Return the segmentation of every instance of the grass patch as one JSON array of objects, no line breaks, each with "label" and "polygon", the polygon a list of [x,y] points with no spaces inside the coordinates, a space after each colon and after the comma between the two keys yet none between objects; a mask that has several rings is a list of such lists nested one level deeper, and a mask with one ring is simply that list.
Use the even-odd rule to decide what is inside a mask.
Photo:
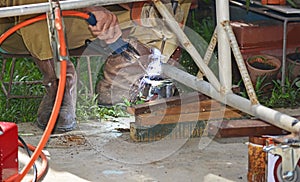
[{"label": "grass patch", "polygon": [[[40,101],[41,103],[41,98],[7,99],[2,89],[0,92],[0,121],[6,121],[18,123],[21,122],[31,122],[36,120],[37,115],[37,111]],[[38,69],[35,65],[33,61],[27,58],[18,58],[15,63],[15,67],[14,72],[13,69],[13,59],[7,59],[6,65],[1,57],[0,66],[1,68],[5,66],[5,72],[3,75],[3,82],[8,82],[10,78],[10,73],[12,70],[13,72],[13,82],[19,82],[23,83],[27,81],[32,81],[41,80],[42,76]],[[44,93],[44,87],[40,84],[35,85],[19,84],[12,84],[11,95],[15,95],[22,96],[26,95],[31,96],[42,96]],[[8,84],[1,83],[1,87],[8,89]]]}]

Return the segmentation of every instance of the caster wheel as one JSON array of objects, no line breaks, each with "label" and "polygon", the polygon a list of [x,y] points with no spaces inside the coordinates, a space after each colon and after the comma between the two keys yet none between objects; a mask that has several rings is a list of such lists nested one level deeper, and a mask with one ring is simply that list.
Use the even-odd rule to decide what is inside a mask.
[{"label": "caster wheel", "polygon": [[295,169],[294,174],[293,176],[287,179],[283,179],[282,172],[282,159],[283,158],[279,157],[276,162],[274,167],[274,171],[273,171],[275,182],[299,182],[300,180],[300,162],[299,160]]}]

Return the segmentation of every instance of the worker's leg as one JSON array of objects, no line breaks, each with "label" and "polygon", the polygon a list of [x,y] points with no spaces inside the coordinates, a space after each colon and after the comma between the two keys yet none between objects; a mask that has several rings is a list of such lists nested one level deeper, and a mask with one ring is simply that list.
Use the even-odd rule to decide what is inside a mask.
[{"label": "worker's leg", "polygon": [[[45,86],[46,92],[41,103],[39,107],[38,112],[37,122],[39,127],[44,129],[46,126],[50,117],[56,96],[58,85],[58,80],[56,77],[54,66],[54,60],[45,60],[41,61],[36,59],[35,62],[42,73],[44,75],[43,82]],[[64,96],[59,115],[55,129],[57,131],[68,131],[73,129],[76,127],[75,104],[76,106],[76,74],[74,66],[69,60],[67,63],[67,73],[66,86]]]}]

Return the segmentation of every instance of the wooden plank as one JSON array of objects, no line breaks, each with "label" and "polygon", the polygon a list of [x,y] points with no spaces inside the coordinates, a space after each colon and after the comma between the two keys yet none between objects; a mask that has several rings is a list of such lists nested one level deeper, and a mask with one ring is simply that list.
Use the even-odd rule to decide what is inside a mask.
[{"label": "wooden plank", "polygon": [[233,120],[217,121],[208,123],[208,134],[219,138],[238,137],[260,136],[265,135],[278,135],[289,134],[285,130],[269,124],[261,120],[241,119],[237,119],[239,120]]},{"label": "wooden plank", "polygon": [[210,98],[198,92],[193,92],[191,93],[184,94],[180,96],[176,96],[164,99],[160,99],[148,102],[141,104],[136,105],[131,107],[128,107],[127,110],[130,114],[134,115],[138,115],[140,114],[153,112],[158,110],[169,108],[171,107],[194,102],[198,100],[206,100]]},{"label": "wooden plank", "polygon": [[138,125],[145,126],[149,125],[164,124],[178,123],[180,122],[199,121],[197,120],[203,121],[221,119],[225,118],[226,119],[239,118],[243,117],[242,112],[236,110],[232,110],[226,107],[223,111],[219,110],[215,111],[205,112],[185,113],[181,113],[166,115],[156,115],[152,113],[150,114],[143,114],[136,116],[135,123]]},{"label": "wooden plank", "polygon": [[214,100],[204,100],[198,102],[198,101],[190,103],[178,105],[176,106],[164,108],[159,109],[161,110],[152,111],[151,114],[154,115],[171,115],[185,113],[195,113],[204,112],[217,111],[221,109],[222,107],[226,107],[222,104]]}]

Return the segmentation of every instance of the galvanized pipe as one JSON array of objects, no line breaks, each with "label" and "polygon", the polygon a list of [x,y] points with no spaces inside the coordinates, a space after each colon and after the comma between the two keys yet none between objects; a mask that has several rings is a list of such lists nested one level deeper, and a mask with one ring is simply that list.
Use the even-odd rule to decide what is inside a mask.
[{"label": "galvanized pipe", "polygon": [[[23,5],[7,7],[4,7],[0,8],[0,18],[24,15],[33,14],[44,13],[49,11],[50,7],[48,2],[44,2],[46,3],[40,3]],[[60,1],[60,5],[62,10],[66,10],[75,9],[85,8],[91,6],[101,6],[108,5],[125,3],[134,2],[139,2],[143,0],[106,0],[108,1],[100,0],[66,0],[64,1]]]},{"label": "galvanized pipe", "polygon": [[219,77],[222,88],[222,92],[226,93],[233,92],[231,91],[232,85],[232,73],[231,58],[231,54],[230,47],[225,30],[221,27],[222,22],[227,21],[229,21],[229,1],[227,0],[216,0],[216,8],[217,26],[218,44],[218,48],[219,70]]},{"label": "galvanized pipe", "polygon": [[300,121],[295,118],[279,112],[279,111],[274,110],[259,104],[254,105],[247,99],[233,93],[229,93],[225,95],[219,92],[209,83],[205,81],[200,80],[196,77],[174,67],[167,64],[163,64],[162,67],[163,73],[167,76],[189,87],[221,102],[225,104],[235,108],[258,118],[278,127],[290,132],[297,134],[299,134],[300,128]]},{"label": "galvanized pipe", "polygon": [[204,62],[201,56],[188,38],[183,31],[172,15],[170,13],[163,3],[159,0],[153,0],[155,6],[161,15],[164,19],[170,29],[176,34],[177,38],[180,43],[191,56],[201,71],[201,72],[205,74],[205,75],[209,81],[215,88],[215,89],[219,91],[220,89],[220,84],[218,80],[214,74],[210,69]]}]

